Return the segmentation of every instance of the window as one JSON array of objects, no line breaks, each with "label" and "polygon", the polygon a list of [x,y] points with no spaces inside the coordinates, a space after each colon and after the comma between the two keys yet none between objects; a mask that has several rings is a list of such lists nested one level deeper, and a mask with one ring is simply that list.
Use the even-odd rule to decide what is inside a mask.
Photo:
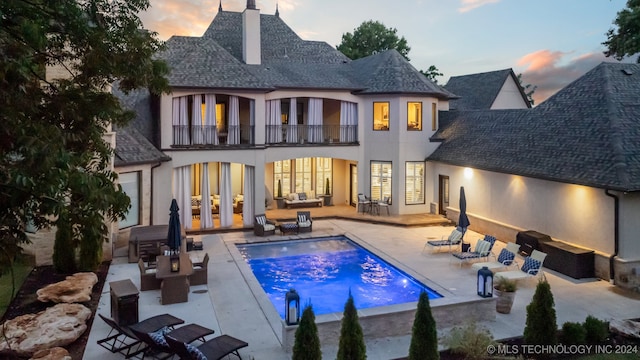
[{"label": "window", "polygon": [[332,158],[316,158],[316,194],[320,195],[326,193],[326,182],[329,178],[329,191],[331,195],[333,193],[332,188]]},{"label": "window", "polygon": [[406,162],[405,187],[405,204],[425,204],[424,189],[424,169],[425,167],[424,162]]},{"label": "window", "polygon": [[373,102],[373,130],[377,130],[388,131],[389,129],[389,102]]},{"label": "window", "polygon": [[437,129],[437,105],[436,103],[432,103],[432,131],[436,131]]},{"label": "window", "polygon": [[227,129],[227,125],[225,105],[224,103],[216,103],[216,123],[218,132],[226,133]]},{"label": "window", "polygon": [[412,131],[418,131],[422,130],[422,102],[407,102],[407,130]]},{"label": "window", "polygon": [[282,194],[284,198],[290,193],[291,185],[291,171],[290,160],[285,160],[283,161],[278,161],[274,162],[274,197],[277,197],[278,182],[280,179],[282,188]]},{"label": "window", "polygon": [[371,164],[371,198],[375,200],[382,200],[386,196],[391,197],[392,168],[392,162],[377,162],[373,161]]},{"label": "window", "polygon": [[140,192],[140,172],[132,172],[126,173],[119,174],[119,182],[123,191],[130,199],[130,207],[123,220],[120,220],[118,224],[120,230],[121,229],[141,224],[140,217],[140,209],[141,205]]},{"label": "window", "polygon": [[298,193],[302,192],[306,192],[312,189],[312,173],[311,158],[299,158],[295,160],[295,191]]}]

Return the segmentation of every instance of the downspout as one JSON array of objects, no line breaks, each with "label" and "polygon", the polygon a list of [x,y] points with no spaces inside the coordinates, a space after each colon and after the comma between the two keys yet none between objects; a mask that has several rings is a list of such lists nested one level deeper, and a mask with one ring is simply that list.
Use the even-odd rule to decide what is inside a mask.
[{"label": "downspout", "polygon": [[610,197],[614,198],[614,253],[610,256],[609,260],[610,270],[610,283],[615,286],[615,272],[614,265],[615,257],[617,257],[619,250],[619,197],[616,195],[611,193],[609,189],[605,189],[605,194]]},{"label": "downspout", "polygon": [[150,225],[153,225],[153,189],[154,185],[153,178],[153,170],[158,167],[162,164],[162,162],[158,162],[158,163],[154,165],[151,167],[150,176]]}]

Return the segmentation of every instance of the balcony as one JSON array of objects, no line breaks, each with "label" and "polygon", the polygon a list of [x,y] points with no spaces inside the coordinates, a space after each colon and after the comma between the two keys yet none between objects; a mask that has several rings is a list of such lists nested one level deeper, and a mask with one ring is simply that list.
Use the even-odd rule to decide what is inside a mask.
[{"label": "balcony", "polygon": [[227,147],[231,146],[236,147],[246,147],[255,144],[254,135],[254,126],[230,126],[224,131],[220,131],[214,126],[206,126],[196,127],[188,125],[174,125],[173,130],[172,147],[205,148]]},{"label": "balcony", "polygon": [[312,144],[321,144],[325,145],[332,144],[358,144],[358,129],[356,125],[266,125],[265,143],[272,145],[287,145]]}]

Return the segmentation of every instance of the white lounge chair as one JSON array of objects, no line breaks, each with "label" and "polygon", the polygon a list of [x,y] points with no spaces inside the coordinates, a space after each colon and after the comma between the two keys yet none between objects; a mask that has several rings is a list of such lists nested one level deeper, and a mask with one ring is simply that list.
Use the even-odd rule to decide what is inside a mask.
[{"label": "white lounge chair", "polygon": [[484,259],[486,263],[489,259],[488,260],[489,256],[493,256],[495,260],[495,256],[492,251],[493,246],[497,240],[494,236],[485,234],[484,238],[478,240],[475,247],[473,251],[470,250],[466,251],[453,252],[452,257],[460,261],[460,265],[465,262],[473,261],[477,259]]},{"label": "white lounge chair", "polygon": [[520,245],[512,242],[507,243],[505,248],[502,249],[498,256],[497,261],[481,262],[477,262],[472,264],[472,269],[477,270],[482,269],[484,266],[491,270],[496,270],[504,268],[515,265],[517,267],[516,255],[519,251]]},{"label": "white lounge chair", "polygon": [[462,240],[463,235],[463,231],[460,227],[456,227],[450,234],[447,239],[442,238],[441,240],[435,240],[427,241],[424,246],[422,252],[428,247],[432,248],[431,252],[442,249],[448,247],[450,253],[451,251],[452,245],[459,245]]},{"label": "white lounge chair", "polygon": [[537,250],[533,250],[531,256],[526,257],[524,262],[521,268],[517,270],[498,272],[495,274],[495,278],[500,278],[500,277],[512,280],[517,280],[541,276],[542,272],[541,270],[545,259],[547,255],[546,253]]}]

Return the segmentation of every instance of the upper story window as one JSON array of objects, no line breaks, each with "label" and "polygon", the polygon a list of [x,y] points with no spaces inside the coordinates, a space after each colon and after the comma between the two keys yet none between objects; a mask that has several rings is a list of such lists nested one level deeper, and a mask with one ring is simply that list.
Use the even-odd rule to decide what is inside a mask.
[{"label": "upper story window", "polygon": [[438,115],[437,109],[437,105],[436,103],[432,103],[432,131],[436,131],[437,129],[437,113]]},{"label": "upper story window", "polygon": [[412,131],[418,131],[422,130],[422,102],[407,102],[407,130]]},{"label": "upper story window", "polygon": [[373,102],[373,130],[385,131],[389,131],[389,102]]}]

